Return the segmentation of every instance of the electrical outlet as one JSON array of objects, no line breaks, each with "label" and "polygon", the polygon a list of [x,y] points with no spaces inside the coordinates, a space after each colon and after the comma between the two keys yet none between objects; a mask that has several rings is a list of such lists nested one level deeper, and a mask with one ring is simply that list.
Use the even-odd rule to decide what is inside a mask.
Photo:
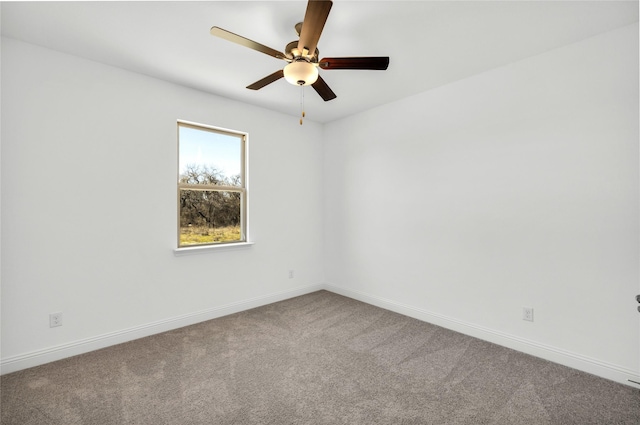
[{"label": "electrical outlet", "polygon": [[61,326],[62,326],[62,314],[63,313],[60,312],[56,313],[52,313],[49,315],[50,321],[50,328]]},{"label": "electrical outlet", "polygon": [[294,270],[289,270],[289,271],[288,275],[289,279],[293,279],[294,277]]},{"label": "electrical outlet", "polygon": [[530,321],[533,322],[534,320],[534,309],[529,307],[523,307],[523,315],[522,319],[526,321]]}]

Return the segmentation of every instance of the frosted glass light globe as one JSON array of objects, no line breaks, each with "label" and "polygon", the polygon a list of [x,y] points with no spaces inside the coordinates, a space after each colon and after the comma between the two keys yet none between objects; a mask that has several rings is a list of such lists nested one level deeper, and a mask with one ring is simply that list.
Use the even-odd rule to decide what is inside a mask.
[{"label": "frosted glass light globe", "polygon": [[284,73],[284,78],[290,83],[294,85],[310,85],[316,82],[318,77],[318,68],[313,64],[303,60],[291,62],[283,68]]}]

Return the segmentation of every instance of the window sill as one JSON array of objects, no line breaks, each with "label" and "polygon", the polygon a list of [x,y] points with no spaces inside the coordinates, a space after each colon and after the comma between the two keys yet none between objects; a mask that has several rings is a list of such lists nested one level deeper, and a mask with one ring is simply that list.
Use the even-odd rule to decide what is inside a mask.
[{"label": "window sill", "polygon": [[201,254],[210,252],[235,250],[248,248],[252,246],[255,242],[240,242],[238,243],[231,243],[216,245],[210,245],[187,247],[178,248],[174,249],[174,256],[180,256],[197,254]]}]

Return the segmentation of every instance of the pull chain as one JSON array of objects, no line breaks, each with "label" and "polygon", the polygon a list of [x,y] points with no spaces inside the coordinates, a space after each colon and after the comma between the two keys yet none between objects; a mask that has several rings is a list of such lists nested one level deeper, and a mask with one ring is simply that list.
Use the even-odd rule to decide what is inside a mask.
[{"label": "pull chain", "polygon": [[304,124],[303,123],[303,120],[305,116],[304,105],[304,85],[301,84],[300,87],[301,87],[301,91],[300,102],[301,112],[300,125]]}]

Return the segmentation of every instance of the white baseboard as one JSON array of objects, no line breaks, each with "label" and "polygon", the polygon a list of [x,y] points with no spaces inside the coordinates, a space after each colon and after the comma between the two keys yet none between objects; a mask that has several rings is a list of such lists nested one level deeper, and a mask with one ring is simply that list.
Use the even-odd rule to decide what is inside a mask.
[{"label": "white baseboard", "polygon": [[323,289],[407,316],[506,347],[569,367],[636,388],[640,388],[640,376],[638,372],[592,358],[540,343],[473,324],[387,299],[362,292],[343,288],[329,284],[325,284]]},{"label": "white baseboard", "polygon": [[10,357],[0,360],[0,374],[6,374],[129,341],[228,315],[324,289],[338,294],[474,337],[541,358],[636,388],[640,388],[640,377],[637,372],[632,370],[568,351],[497,331],[477,325],[384,298],[330,284],[315,284],[278,292],[232,303],[217,307],[142,325]]},{"label": "white baseboard", "polygon": [[209,309],[162,320],[97,336],[10,357],[0,360],[0,374],[5,374],[51,362],[73,356],[167,331],[247,310],[324,289],[324,285],[318,284],[301,287],[244,300]]}]

